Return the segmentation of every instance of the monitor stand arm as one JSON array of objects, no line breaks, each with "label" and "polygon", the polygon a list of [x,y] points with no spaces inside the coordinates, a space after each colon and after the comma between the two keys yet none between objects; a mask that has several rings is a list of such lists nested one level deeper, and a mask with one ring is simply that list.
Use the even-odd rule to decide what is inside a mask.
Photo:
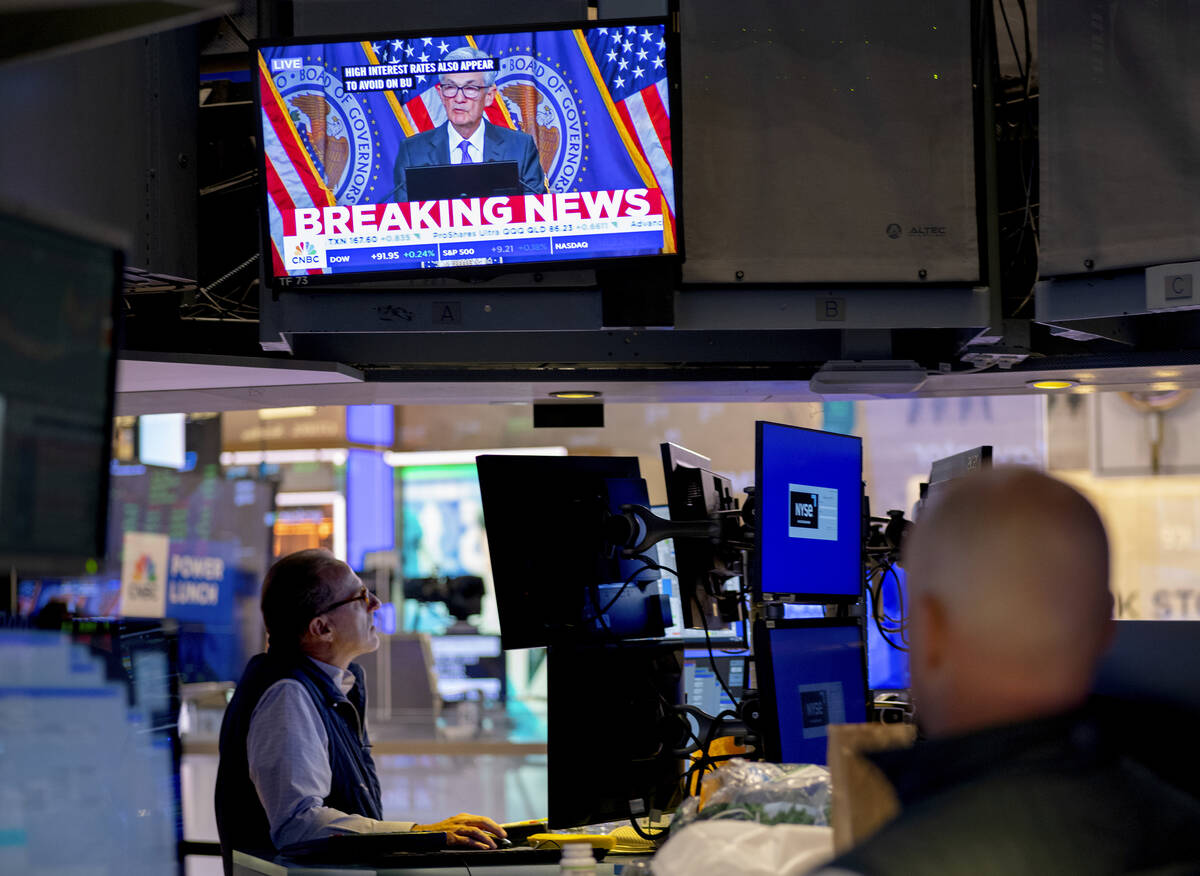
[{"label": "monitor stand arm", "polygon": [[644,506],[627,504],[621,506],[619,514],[611,514],[605,522],[605,534],[609,542],[621,548],[624,555],[628,557],[642,553],[658,542],[668,538],[698,538],[718,540],[722,537],[722,526],[719,519],[712,518],[705,520],[683,521],[673,521],[658,517]]}]

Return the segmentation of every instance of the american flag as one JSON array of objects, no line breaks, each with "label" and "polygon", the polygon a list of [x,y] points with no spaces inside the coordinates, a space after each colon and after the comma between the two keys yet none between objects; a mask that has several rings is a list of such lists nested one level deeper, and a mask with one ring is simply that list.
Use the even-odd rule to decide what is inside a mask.
[{"label": "american flag", "polygon": [[675,204],[670,126],[665,31],[664,25],[626,25],[594,28],[584,32],[598,72],[612,99],[615,111],[626,134],[627,146],[631,144],[652,175],[654,183],[662,190],[673,217]]}]

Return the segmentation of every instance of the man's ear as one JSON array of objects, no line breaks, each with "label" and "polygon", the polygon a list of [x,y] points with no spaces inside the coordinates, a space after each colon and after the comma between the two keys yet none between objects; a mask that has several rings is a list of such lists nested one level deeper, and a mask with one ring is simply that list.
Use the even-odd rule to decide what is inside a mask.
[{"label": "man's ear", "polygon": [[309,623],[307,630],[307,635],[311,640],[320,641],[328,640],[333,634],[333,628],[324,615],[322,615],[312,619]]},{"label": "man's ear", "polygon": [[484,94],[484,107],[490,107],[494,102],[497,92],[496,86],[488,86]]}]

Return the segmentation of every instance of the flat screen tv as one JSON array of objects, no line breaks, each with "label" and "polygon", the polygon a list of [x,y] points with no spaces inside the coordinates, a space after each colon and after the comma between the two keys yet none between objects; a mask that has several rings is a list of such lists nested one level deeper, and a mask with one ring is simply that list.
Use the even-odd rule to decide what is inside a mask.
[{"label": "flat screen tv", "polygon": [[275,285],[290,286],[442,273],[475,275],[522,269],[679,257],[678,126],[678,57],[676,36],[667,18],[638,19],[497,30],[395,32],[255,43],[264,251]]}]

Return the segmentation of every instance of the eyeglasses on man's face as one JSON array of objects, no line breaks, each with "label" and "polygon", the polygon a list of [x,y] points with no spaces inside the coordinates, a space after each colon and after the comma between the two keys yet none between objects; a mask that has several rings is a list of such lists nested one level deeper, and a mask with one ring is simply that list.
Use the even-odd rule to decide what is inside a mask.
[{"label": "eyeglasses on man's face", "polygon": [[439,88],[443,96],[452,100],[460,91],[468,100],[474,100],[478,98],[481,92],[486,90],[487,86],[472,84],[464,85],[460,86],[453,83],[439,83]]},{"label": "eyeglasses on man's face", "polygon": [[365,605],[369,605],[372,597],[371,591],[363,584],[358,593],[348,598],[336,602],[317,612],[315,616],[319,616],[330,612],[344,605],[360,601]]}]

